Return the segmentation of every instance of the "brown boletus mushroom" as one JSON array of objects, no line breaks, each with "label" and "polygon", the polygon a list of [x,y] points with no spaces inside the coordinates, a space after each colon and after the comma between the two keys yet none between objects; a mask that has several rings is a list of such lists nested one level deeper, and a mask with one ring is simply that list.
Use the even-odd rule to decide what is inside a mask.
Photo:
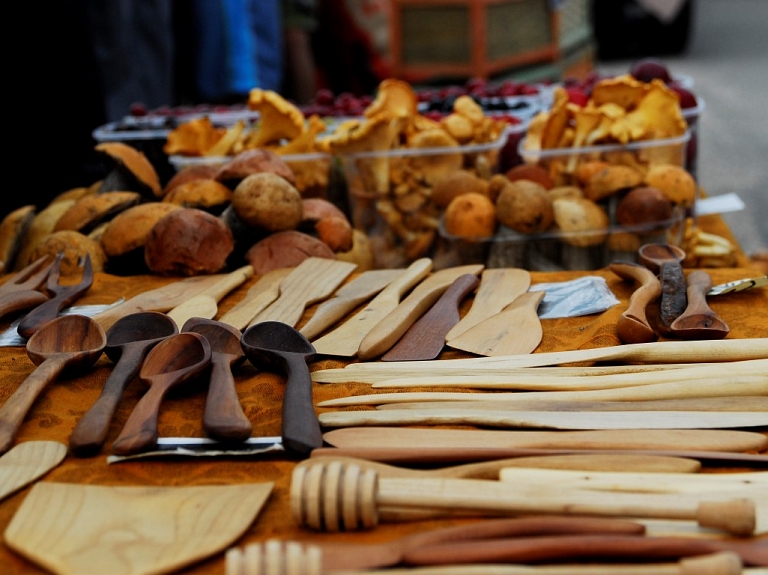
[{"label": "brown boletus mushroom", "polygon": [[344,212],[331,202],[320,198],[304,198],[302,202],[302,218],[300,226],[300,230],[307,228],[313,229],[320,239],[326,243],[334,252],[345,252],[351,250],[353,246],[353,229]]},{"label": "brown boletus mushroom", "polygon": [[231,231],[222,220],[202,210],[191,208],[180,208],[170,212],[158,220],[147,235],[144,251],[146,265],[152,271],[159,274],[188,276],[215,273],[223,269],[234,248],[234,241]]},{"label": "brown boletus mushroom", "polygon": [[21,248],[25,237],[35,216],[36,208],[34,205],[28,205],[19,208],[6,215],[0,223],[0,262],[2,262],[5,270],[12,270]]},{"label": "brown boletus mushroom", "polygon": [[303,212],[302,198],[297,189],[288,181],[273,173],[263,172],[250,175],[240,182],[233,192],[231,204],[236,214],[246,225],[272,232],[297,229],[301,221]]},{"label": "brown boletus mushroom", "polygon": [[255,274],[260,275],[279,268],[296,266],[309,257],[317,257],[329,259],[336,259],[335,255],[328,245],[317,238],[295,230],[288,230],[272,234],[253,245],[247,252],[245,256],[247,261],[253,268]]},{"label": "brown boletus mushroom", "polygon": [[54,227],[54,231],[67,230],[78,231],[86,235],[102,223],[110,220],[118,214],[127,209],[138,204],[141,200],[141,196],[138,192],[114,191],[81,197],[59,218]]},{"label": "brown boletus mushroom", "polygon": [[540,233],[549,229],[553,222],[554,216],[552,199],[545,187],[538,183],[531,180],[520,179],[510,183],[502,189],[496,201],[496,211],[499,222],[515,231],[526,234]]},{"label": "brown boletus mushroom", "polygon": [[60,253],[64,253],[60,265],[60,272],[62,276],[73,276],[82,274],[81,258],[90,255],[93,272],[103,272],[105,263],[107,258],[100,243],[79,232],[71,230],[62,230],[51,233],[35,246],[31,253],[31,262],[46,255],[55,256]]},{"label": "brown boletus mushroom", "polygon": [[161,201],[187,207],[202,209],[216,215],[220,214],[231,202],[233,192],[228,187],[213,179],[196,179],[179,184],[172,189],[163,197]]},{"label": "brown boletus mushroom", "polygon": [[128,145],[118,142],[105,142],[97,145],[95,149],[102,159],[109,171],[100,185],[99,193],[111,191],[135,191],[150,197],[162,197],[162,189],[157,172],[152,164],[142,152]]},{"label": "brown boletus mushroom", "polygon": [[283,178],[295,186],[295,175],[289,165],[277,154],[269,150],[261,148],[256,148],[242,152],[220,167],[215,174],[213,178],[233,189],[243,180],[250,175],[260,173],[271,173]]}]

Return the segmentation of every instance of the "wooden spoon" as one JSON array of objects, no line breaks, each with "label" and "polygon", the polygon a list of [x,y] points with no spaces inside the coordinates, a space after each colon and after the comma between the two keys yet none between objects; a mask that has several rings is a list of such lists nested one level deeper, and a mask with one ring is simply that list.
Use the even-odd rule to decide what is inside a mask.
[{"label": "wooden spoon", "polygon": [[686,254],[681,248],[668,244],[644,244],[638,251],[638,257],[641,263],[651,270],[659,274],[662,290],[660,304],[660,313],[661,327],[667,329],[678,316],[685,310],[687,303],[685,280],[681,263],[685,258]]},{"label": "wooden spoon", "polygon": [[177,326],[173,320],[165,314],[158,312],[140,312],[123,317],[113,324],[107,332],[106,354],[115,364],[112,372],[105,383],[99,398],[78,422],[69,438],[69,446],[72,453],[79,457],[89,456],[98,453],[104,443],[117,406],[127,386],[138,374],[144,360],[152,348],[164,339],[177,333]]},{"label": "wooden spoon", "polygon": [[232,368],[246,360],[240,342],[241,332],[229,325],[205,318],[191,318],[182,326],[182,332],[195,332],[205,337],[211,348],[211,374],[203,418],[203,426],[209,437],[222,441],[243,441],[250,437],[252,430],[251,422],[244,413],[236,391]]},{"label": "wooden spoon", "polygon": [[75,370],[89,368],[100,358],[106,344],[106,335],[101,327],[90,318],[80,315],[65,315],[50,321],[32,335],[26,346],[27,355],[37,367],[16,390],[0,409],[0,455],[8,450],[20,425],[35,400],[47,385],[65,370]]},{"label": "wooden spoon", "polygon": [[446,340],[453,339],[472,327],[498,313],[517,298],[529,289],[531,281],[530,272],[522,269],[512,268],[504,268],[500,269],[487,269],[482,272],[480,286],[473,299],[471,307],[467,314],[446,334]]},{"label": "wooden spoon", "polygon": [[168,391],[200,374],[209,365],[211,358],[211,349],[206,339],[197,333],[180,333],[167,338],[156,345],[148,355],[140,371],[140,379],[150,387],[135,407],[113,445],[113,453],[120,455],[127,455],[150,449],[156,445],[158,435],[157,426],[160,404]]},{"label": "wooden spoon", "polygon": [[458,305],[480,282],[474,274],[465,274],[457,278],[454,282],[428,311],[412,325],[391,349],[381,357],[382,361],[405,361],[428,360],[436,358],[441,352],[445,346],[447,332],[460,321]]},{"label": "wooden spoon", "polygon": [[532,353],[540,344],[543,334],[542,326],[536,311],[545,294],[543,291],[525,292],[521,295],[499,313],[481,322],[455,338],[447,341],[447,346],[484,356],[494,356],[517,355]]},{"label": "wooden spoon", "polygon": [[707,304],[706,295],[712,284],[711,277],[706,271],[698,270],[690,273],[687,279],[688,286],[687,290],[688,304],[684,312],[669,326],[673,335],[686,339],[721,339],[728,335],[730,328]]},{"label": "wooden spoon", "polygon": [[282,420],[282,438],[284,448],[300,455],[306,455],[313,449],[322,446],[322,435],[315,411],[312,393],[312,384],[307,363],[314,358],[315,350],[311,343],[299,332],[291,326],[280,322],[269,321],[255,324],[247,329],[241,337],[241,344],[247,358],[255,365],[279,370],[286,373],[286,387],[283,399]]},{"label": "wooden spoon", "polygon": [[661,295],[662,291],[661,283],[655,275],[648,269],[632,262],[614,262],[610,264],[610,270],[623,279],[639,281],[640,285],[631,295],[628,307],[621,315],[617,323],[617,332],[622,342],[627,343],[647,343],[657,340],[658,336],[648,322],[646,311],[647,306]]}]

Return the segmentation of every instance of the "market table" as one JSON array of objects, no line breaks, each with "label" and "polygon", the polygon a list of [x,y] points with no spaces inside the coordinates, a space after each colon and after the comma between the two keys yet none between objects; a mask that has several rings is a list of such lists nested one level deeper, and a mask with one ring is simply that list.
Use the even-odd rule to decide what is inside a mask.
[{"label": "market table", "polygon": [[[190,486],[274,482],[273,492],[256,520],[236,545],[242,545],[274,538],[321,542],[338,541],[362,543],[388,540],[398,535],[467,520],[461,519],[426,520],[412,523],[383,524],[371,531],[336,534],[315,533],[296,525],[291,515],[288,500],[291,473],[298,460],[279,454],[249,457],[144,459],[107,464],[106,456],[132,409],[145,390],[138,381],[128,387],[113,420],[105,447],[98,456],[79,459],[70,455],[40,481],[96,485],[145,486]],[[38,398],[17,434],[16,441],[51,440],[66,443],[75,424],[97,398],[113,364],[105,355],[85,374],[54,382]],[[617,305],[602,314],[564,319],[543,320],[543,338],[536,352],[591,348],[621,345],[614,326],[625,305]],[[283,377],[260,371],[247,362],[236,370],[237,385],[244,410],[253,425],[253,436],[275,436],[280,434]],[[728,339],[768,337],[768,292],[763,288],[710,299],[710,306],[732,327]],[[163,404],[159,421],[160,436],[203,437],[202,416],[206,389],[196,385],[191,390],[169,397]],[[176,279],[153,276],[122,277],[98,273],[92,287],[79,304],[107,304],[165,284]],[[22,347],[0,348],[0,403],[4,403],[35,367]],[[350,381],[343,384],[314,384],[315,401],[368,392],[368,386]],[[3,544],[0,548],[0,561],[4,573],[45,573],[42,569],[11,551]],[[714,284],[757,275],[743,255],[739,253],[739,267],[710,270]],[[29,491],[28,486],[0,503],[0,531],[4,531]],[[607,269],[588,273],[604,277],[615,295],[626,304],[635,286],[623,281]],[[206,574],[224,574],[223,553],[184,569],[183,573]],[[532,272],[532,284],[573,279],[586,272]],[[222,314],[237,303],[257,278],[253,278],[221,302],[219,310]],[[709,231],[731,238],[730,233],[718,217],[706,217],[700,223]],[[313,370],[344,366],[344,361],[320,356],[311,366]],[[440,359],[464,357],[460,352],[445,350]],[[308,308],[302,322],[312,315],[313,308]],[[464,314],[470,306],[466,300],[461,308]]]}]

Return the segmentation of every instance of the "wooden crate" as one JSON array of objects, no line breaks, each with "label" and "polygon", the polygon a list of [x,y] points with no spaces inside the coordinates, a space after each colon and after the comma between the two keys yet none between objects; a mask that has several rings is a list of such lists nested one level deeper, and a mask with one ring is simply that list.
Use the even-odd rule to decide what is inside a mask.
[{"label": "wooden crate", "polygon": [[393,75],[416,83],[443,77],[486,77],[518,67],[556,60],[559,54],[558,19],[554,11],[550,9],[548,0],[391,0],[390,33]]}]

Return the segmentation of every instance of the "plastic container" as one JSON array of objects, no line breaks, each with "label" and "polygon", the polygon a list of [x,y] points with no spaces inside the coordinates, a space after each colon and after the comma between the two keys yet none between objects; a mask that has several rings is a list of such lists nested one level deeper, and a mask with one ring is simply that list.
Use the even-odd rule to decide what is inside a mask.
[{"label": "plastic container", "polygon": [[[522,234],[500,225],[494,237],[485,239],[467,239],[451,235],[445,230],[442,220],[439,229],[442,260],[453,265],[482,264],[489,268],[515,267],[535,271],[594,270],[604,268],[614,261],[628,261],[637,262],[637,247],[647,243],[667,243],[680,246],[685,215],[683,209],[675,209],[673,218],[648,224],[627,226],[612,225],[608,228],[576,233],[553,231],[536,234]],[[587,238],[596,240],[593,245],[581,247]]]},{"label": "plastic container", "polygon": [[695,177],[697,177],[697,161],[699,142],[699,120],[706,107],[705,101],[701,98],[697,96],[697,107],[685,108],[681,110],[682,116],[686,120],[691,137],[687,143],[685,163],[686,169]]},{"label": "plastic container", "polygon": [[354,227],[366,233],[372,243],[375,268],[393,268],[405,266],[421,257],[436,257],[438,247],[438,230],[441,211],[431,200],[432,185],[441,175],[463,169],[487,178],[498,172],[500,153],[507,140],[507,130],[494,142],[454,147],[424,148],[416,149],[410,148],[342,155],[338,157],[346,184],[349,215]]}]

